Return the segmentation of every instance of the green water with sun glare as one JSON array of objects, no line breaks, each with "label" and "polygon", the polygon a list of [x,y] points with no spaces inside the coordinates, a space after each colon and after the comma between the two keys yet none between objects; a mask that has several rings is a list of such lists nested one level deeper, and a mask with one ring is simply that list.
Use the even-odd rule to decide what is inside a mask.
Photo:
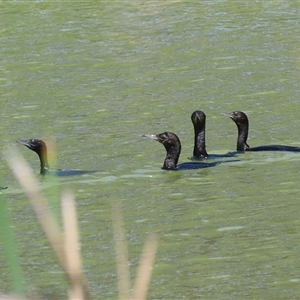
[{"label": "green water with sun glare", "polygon": [[[161,170],[165,153],[163,146],[141,136],[145,133],[176,132],[180,138],[183,146],[180,162],[188,161],[193,149],[193,131],[190,115],[195,109],[202,109],[207,115],[207,153],[224,153],[235,148],[237,131],[234,123],[220,113],[241,110],[248,114],[250,121],[249,145],[255,146],[266,144],[300,145],[299,132],[299,21],[300,5],[298,1],[161,1],[5,2],[0,3],[1,25],[1,121],[0,140],[3,149],[14,145],[17,138],[45,138],[52,135],[56,141],[58,167],[100,170],[96,174],[52,180],[40,180],[43,188],[53,200],[62,189],[72,189],[76,194],[84,267],[93,299],[117,299],[117,282],[111,216],[111,203],[119,202],[123,215],[129,248],[130,269],[133,278],[146,236],[153,231],[159,233],[159,245],[148,295],[150,299],[299,299],[299,246],[299,178],[300,155],[291,153],[247,153],[239,156],[239,162],[222,164],[213,168],[180,172],[168,172]],[[7,201],[28,291],[40,293],[49,299],[65,299],[67,284],[37,223],[29,203],[4,160],[0,171],[3,184],[10,187],[2,193]],[[36,154],[20,145],[15,145],[38,174],[39,164]],[[9,292],[7,270],[2,263],[0,292]]]}]

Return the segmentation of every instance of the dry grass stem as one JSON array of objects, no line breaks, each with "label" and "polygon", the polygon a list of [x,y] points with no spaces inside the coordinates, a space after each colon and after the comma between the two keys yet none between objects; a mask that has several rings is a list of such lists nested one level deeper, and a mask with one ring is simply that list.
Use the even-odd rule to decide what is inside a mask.
[{"label": "dry grass stem", "polygon": [[19,153],[15,150],[11,150],[10,153],[6,152],[5,155],[10,167],[30,200],[37,217],[50,243],[62,266],[65,266],[65,258],[64,249],[63,236],[54,217],[53,216],[47,204],[47,202],[40,190],[39,183],[33,174],[28,164]]},{"label": "dry grass stem", "polygon": [[9,296],[2,296],[1,295],[0,300],[28,300],[26,299],[21,297],[15,296],[11,296],[7,295]]},{"label": "dry grass stem", "polygon": [[[9,153],[4,153],[10,167],[30,200],[37,217],[48,240],[60,263],[67,275],[72,287],[70,294],[71,299],[84,299],[83,294],[89,295],[87,286],[83,284],[84,280],[82,279],[81,262],[79,253],[77,223],[73,195],[67,194],[64,203],[67,207],[63,211],[65,225],[67,234],[63,235],[54,216],[48,206],[47,202],[40,189],[39,183],[33,174],[28,164],[18,152],[12,149]],[[70,209],[70,214],[66,212]],[[81,298],[78,297],[79,294]]]},{"label": "dry grass stem", "polygon": [[116,257],[117,269],[118,279],[119,299],[130,299],[130,279],[128,263],[128,253],[125,235],[123,228],[124,226],[123,222],[119,208],[116,203],[112,208],[112,214],[114,237],[115,243]]},{"label": "dry grass stem", "polygon": [[[38,181],[32,172],[28,164],[16,150],[12,150],[4,153],[9,165],[31,202],[33,208],[47,238],[60,263],[67,275],[71,285],[69,292],[69,300],[83,300],[89,297],[89,292],[85,283],[84,276],[82,270],[76,208],[74,196],[72,192],[64,192],[61,199],[62,205],[62,219],[64,228],[64,232],[60,229],[57,221],[49,207],[47,201],[41,191]],[[132,299],[139,300],[146,299],[146,294],[148,290],[158,242],[158,238],[156,234],[151,235],[146,241],[139,265],[133,291],[131,293],[128,253],[123,221],[119,207],[116,203],[112,208],[112,220],[115,244],[118,280],[119,299]],[[0,297],[0,300],[5,299],[20,300],[20,298],[9,297]]]},{"label": "dry grass stem", "polygon": [[141,259],[140,260],[135,282],[132,299],[139,300],[146,299],[146,296],[149,286],[156,253],[158,242],[158,238],[157,234],[150,235],[145,243]]},{"label": "dry grass stem", "polygon": [[69,292],[69,299],[84,300],[84,287],[82,277],[82,265],[81,261],[79,240],[77,218],[74,195],[69,191],[63,193],[61,200],[62,202],[62,214],[65,236],[65,254],[67,270],[71,279],[72,288]]}]

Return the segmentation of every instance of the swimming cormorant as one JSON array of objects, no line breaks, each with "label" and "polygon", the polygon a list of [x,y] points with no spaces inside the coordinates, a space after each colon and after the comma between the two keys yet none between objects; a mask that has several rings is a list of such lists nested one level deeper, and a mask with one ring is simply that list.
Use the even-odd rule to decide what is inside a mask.
[{"label": "swimming cormorant", "polygon": [[221,162],[209,163],[204,163],[188,162],[177,165],[181,150],[181,144],[179,139],[177,135],[171,132],[164,132],[159,134],[144,134],[143,136],[157,141],[164,145],[167,153],[162,169],[169,170],[180,170],[195,169],[211,167],[218,165]]},{"label": "swimming cormorant", "polygon": [[47,154],[47,148],[46,144],[43,140],[35,139],[27,139],[29,140],[18,139],[17,142],[25,146],[36,153],[39,157],[40,163],[40,174],[42,175],[51,174],[49,173],[59,176],[70,176],[79,175],[96,172],[96,171],[74,170],[50,170]]},{"label": "swimming cormorant", "polygon": [[296,147],[283,145],[267,145],[254,147],[250,147],[247,143],[248,134],[249,128],[249,123],[247,115],[243,112],[239,111],[234,111],[228,114],[222,114],[229,117],[236,123],[238,130],[237,146],[236,150],[239,152],[250,151],[281,151],[300,152],[300,147]]}]

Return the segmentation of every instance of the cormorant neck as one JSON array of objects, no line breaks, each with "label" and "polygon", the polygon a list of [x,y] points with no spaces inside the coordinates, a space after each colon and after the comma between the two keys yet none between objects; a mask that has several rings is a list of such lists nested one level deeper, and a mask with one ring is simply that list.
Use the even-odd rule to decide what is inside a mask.
[{"label": "cormorant neck", "polygon": [[181,150],[181,146],[180,141],[179,143],[173,144],[164,144],[167,153],[166,157],[164,161],[163,169],[170,170],[175,170],[178,162]]},{"label": "cormorant neck", "polygon": [[42,175],[46,175],[46,174],[49,170],[50,168],[48,163],[47,154],[47,149],[42,149],[41,151],[37,153],[39,157],[40,161],[40,174]]},{"label": "cormorant neck", "polygon": [[206,152],[205,133],[205,125],[199,129],[194,126],[195,136],[194,144],[194,148],[193,155],[196,157],[200,157],[207,158],[208,156],[207,152]]},{"label": "cormorant neck", "polygon": [[247,121],[245,124],[237,123],[236,124],[238,128],[237,149],[236,147],[237,152],[238,151],[242,151],[241,152],[245,151],[251,147],[247,144],[248,133],[249,129],[249,124]]}]

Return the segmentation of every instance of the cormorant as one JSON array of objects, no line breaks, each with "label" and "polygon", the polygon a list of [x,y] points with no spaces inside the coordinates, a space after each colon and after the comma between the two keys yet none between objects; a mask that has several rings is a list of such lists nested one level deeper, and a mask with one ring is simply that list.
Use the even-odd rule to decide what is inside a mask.
[{"label": "cormorant", "polygon": [[79,175],[96,172],[96,171],[74,170],[50,170],[49,163],[48,165],[47,148],[46,144],[43,140],[35,139],[30,139],[26,140],[20,139],[16,141],[25,146],[36,153],[39,157],[40,163],[40,173],[41,175],[52,174],[59,176],[72,176]]},{"label": "cormorant", "polygon": [[211,167],[218,165],[220,162],[209,163],[193,162],[188,162],[180,164],[177,164],[178,162],[181,150],[181,145],[180,141],[178,137],[175,133],[169,132],[164,132],[159,134],[144,134],[143,136],[157,141],[164,145],[167,153],[162,169],[169,170],[178,170],[197,169]]},{"label": "cormorant", "polygon": [[281,151],[300,152],[300,147],[296,147],[283,145],[266,145],[254,147],[250,147],[247,143],[248,134],[249,128],[249,123],[247,115],[243,112],[239,111],[234,111],[228,114],[222,114],[229,117],[236,123],[238,130],[237,146],[236,150],[239,152],[250,151]]}]

